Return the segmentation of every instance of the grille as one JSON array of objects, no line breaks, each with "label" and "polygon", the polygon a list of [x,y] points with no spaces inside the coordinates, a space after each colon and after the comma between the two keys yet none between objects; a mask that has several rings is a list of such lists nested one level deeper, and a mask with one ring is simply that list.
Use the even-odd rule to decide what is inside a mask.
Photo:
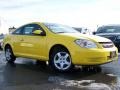
[{"label": "grille", "polygon": [[104,48],[110,48],[114,46],[115,45],[111,42],[99,42],[102,46]]},{"label": "grille", "polygon": [[113,41],[115,41],[116,40],[116,36],[103,36]]}]

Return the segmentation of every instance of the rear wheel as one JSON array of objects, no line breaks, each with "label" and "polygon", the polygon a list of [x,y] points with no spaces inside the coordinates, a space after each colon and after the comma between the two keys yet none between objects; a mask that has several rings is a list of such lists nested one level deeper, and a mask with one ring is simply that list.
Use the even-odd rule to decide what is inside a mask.
[{"label": "rear wheel", "polygon": [[5,53],[6,61],[11,62],[13,63],[15,60],[16,59],[14,55],[11,47],[10,46],[6,46],[5,51]]},{"label": "rear wheel", "polygon": [[50,62],[49,63],[51,67],[55,70],[63,72],[66,71],[68,71],[73,68],[73,66],[70,54],[69,53],[67,50],[63,49],[56,48],[56,50],[55,48],[51,54],[50,58]]}]

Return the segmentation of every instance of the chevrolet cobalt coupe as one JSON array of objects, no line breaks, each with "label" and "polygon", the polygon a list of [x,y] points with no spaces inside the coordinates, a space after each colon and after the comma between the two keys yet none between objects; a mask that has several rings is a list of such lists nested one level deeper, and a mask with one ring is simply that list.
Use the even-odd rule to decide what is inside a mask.
[{"label": "chevrolet cobalt coupe", "polygon": [[14,62],[17,57],[22,57],[31,58],[37,60],[44,61],[48,61],[50,66],[55,70],[62,71],[67,71],[71,69],[74,65],[81,65],[85,66],[98,65],[104,64],[112,61],[117,60],[118,56],[118,51],[114,44],[113,45],[112,41],[106,38],[101,37],[92,35],[87,35],[81,34],[72,28],[67,26],[57,24],[49,23],[43,23],[36,22],[28,24],[22,26],[14,31],[12,34],[7,36],[4,40],[3,47],[4,45],[5,56],[7,61],[10,62]]}]

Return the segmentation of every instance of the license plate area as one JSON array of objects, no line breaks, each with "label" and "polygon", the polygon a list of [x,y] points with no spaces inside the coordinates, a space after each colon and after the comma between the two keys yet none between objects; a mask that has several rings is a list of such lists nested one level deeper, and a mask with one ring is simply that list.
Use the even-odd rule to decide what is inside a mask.
[{"label": "license plate area", "polygon": [[116,57],[116,51],[112,51],[111,53],[110,51],[110,58],[112,58]]}]

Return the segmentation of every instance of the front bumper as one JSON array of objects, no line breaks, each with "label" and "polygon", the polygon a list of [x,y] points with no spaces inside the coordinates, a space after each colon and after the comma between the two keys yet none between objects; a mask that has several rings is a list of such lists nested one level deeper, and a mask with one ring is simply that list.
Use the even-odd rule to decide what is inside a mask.
[{"label": "front bumper", "polygon": [[[96,65],[108,63],[113,61],[118,60],[118,51],[116,47],[112,47],[114,48],[110,48],[96,49],[88,49],[76,50],[73,54],[72,52],[71,58],[72,56],[72,63],[76,65],[76,64],[79,65]],[[116,52],[116,56],[115,54],[112,58],[111,56],[111,52]]]}]

